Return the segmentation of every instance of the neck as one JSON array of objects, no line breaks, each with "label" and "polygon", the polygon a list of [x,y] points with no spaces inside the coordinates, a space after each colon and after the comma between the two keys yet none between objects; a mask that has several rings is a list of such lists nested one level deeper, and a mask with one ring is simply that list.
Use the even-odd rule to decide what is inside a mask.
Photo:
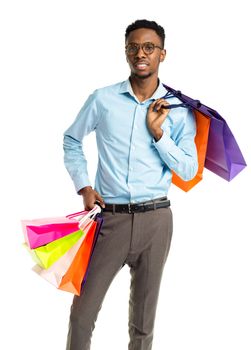
[{"label": "neck", "polygon": [[134,93],[137,97],[140,102],[141,102],[151,97],[157,88],[159,83],[157,75],[151,76],[143,79],[131,74],[130,78],[130,82]]}]

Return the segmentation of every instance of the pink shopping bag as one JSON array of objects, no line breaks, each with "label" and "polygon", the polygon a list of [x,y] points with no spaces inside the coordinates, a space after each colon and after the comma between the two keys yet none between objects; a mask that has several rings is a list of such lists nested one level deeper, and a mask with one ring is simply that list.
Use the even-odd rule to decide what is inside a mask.
[{"label": "pink shopping bag", "polygon": [[35,272],[41,277],[43,278],[53,285],[58,288],[61,282],[62,278],[66,273],[73,261],[84,240],[86,239],[86,236],[90,230],[92,225],[91,221],[84,229],[84,233],[82,237],[61,257],[53,264],[48,268],[46,269],[43,268],[37,264],[31,269]]},{"label": "pink shopping bag", "polygon": [[31,249],[39,247],[63,237],[79,230],[79,222],[78,218],[86,215],[89,211],[81,211],[76,213],[68,215],[64,217],[58,217],[44,218],[29,220],[22,220],[22,225],[25,241]]}]

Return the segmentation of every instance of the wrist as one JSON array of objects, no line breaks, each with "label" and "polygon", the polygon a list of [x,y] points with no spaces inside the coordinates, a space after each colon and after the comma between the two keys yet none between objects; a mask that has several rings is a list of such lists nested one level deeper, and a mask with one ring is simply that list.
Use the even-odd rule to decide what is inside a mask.
[{"label": "wrist", "polygon": [[89,192],[92,191],[92,187],[90,186],[86,186],[84,187],[78,191],[78,194],[83,195],[84,195]]},{"label": "wrist", "polygon": [[152,133],[154,138],[156,142],[160,140],[159,139],[162,137],[163,133],[163,131],[160,127],[160,129],[153,131],[153,133]]}]

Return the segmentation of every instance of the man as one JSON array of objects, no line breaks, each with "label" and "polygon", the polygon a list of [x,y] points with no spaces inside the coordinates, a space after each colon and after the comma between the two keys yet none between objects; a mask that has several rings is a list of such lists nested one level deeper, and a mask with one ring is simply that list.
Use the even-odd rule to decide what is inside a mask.
[{"label": "man", "polygon": [[[164,47],[165,32],[163,28],[154,21],[138,20],[127,27],[125,36],[126,56],[131,72],[129,79],[114,85],[95,90],[89,97],[72,125],[64,134],[65,165],[73,180],[76,190],[83,198],[85,208],[89,210],[94,207],[95,201],[99,201],[103,208],[104,221],[91,262],[87,281],[80,296],[75,296],[72,303],[67,344],[67,350],[90,350],[92,332],[105,295],[113,279],[119,270],[126,264],[130,267],[131,281],[129,307],[129,350],[150,350],[152,346],[155,316],[161,279],[169,249],[172,235],[172,213],[167,195],[171,180],[171,170],[175,171],[179,176],[186,180],[193,178],[197,171],[197,156],[194,138],[196,131],[195,121],[192,112],[185,108],[167,109],[168,104],[181,102],[175,97],[169,95],[169,102],[162,97],[168,93],[158,78],[159,64],[164,61],[166,54]],[[88,177],[86,160],[82,148],[82,138],[95,129],[98,151],[98,165],[94,189]]]}]

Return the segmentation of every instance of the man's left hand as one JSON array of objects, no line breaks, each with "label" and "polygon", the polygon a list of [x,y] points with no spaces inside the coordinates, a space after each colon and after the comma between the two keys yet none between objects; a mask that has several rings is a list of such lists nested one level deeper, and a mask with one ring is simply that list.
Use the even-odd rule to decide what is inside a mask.
[{"label": "man's left hand", "polygon": [[165,99],[161,98],[154,101],[149,107],[147,114],[147,126],[150,132],[157,142],[161,137],[164,131],[160,128],[166,118],[170,110],[165,108],[162,108],[162,106],[168,106],[169,104]]}]

